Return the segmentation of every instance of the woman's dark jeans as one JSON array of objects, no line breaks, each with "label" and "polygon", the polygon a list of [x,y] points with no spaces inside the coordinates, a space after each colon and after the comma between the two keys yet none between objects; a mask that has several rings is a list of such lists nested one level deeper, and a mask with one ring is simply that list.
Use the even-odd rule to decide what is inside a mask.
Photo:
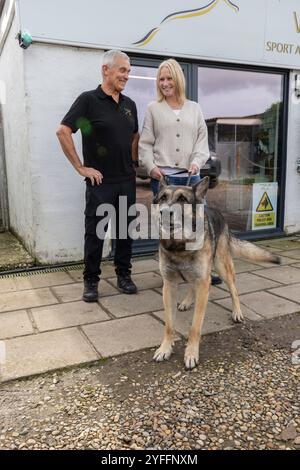
[{"label": "woman's dark jeans", "polygon": [[[175,177],[170,175],[170,176],[166,176],[167,184],[172,185],[177,185],[186,186],[188,179],[189,178],[185,176],[181,177]],[[152,178],[151,179],[151,188],[154,195],[155,196],[157,195],[159,186],[159,180]],[[190,181],[189,186],[192,186],[200,181],[201,179],[199,175],[192,175]]]}]

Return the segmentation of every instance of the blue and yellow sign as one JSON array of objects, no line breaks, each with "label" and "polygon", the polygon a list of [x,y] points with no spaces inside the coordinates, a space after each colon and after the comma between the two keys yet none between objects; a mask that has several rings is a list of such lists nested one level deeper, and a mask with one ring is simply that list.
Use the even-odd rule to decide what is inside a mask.
[{"label": "blue and yellow sign", "polygon": [[142,47],[149,43],[160,30],[164,23],[171,21],[177,20],[188,19],[199,16],[205,15],[215,8],[220,1],[223,1],[228,6],[236,12],[239,12],[239,7],[230,0],[212,0],[211,2],[204,6],[194,9],[179,11],[171,13],[164,18],[161,22],[159,26],[152,29],[141,39],[132,44],[135,46]]}]

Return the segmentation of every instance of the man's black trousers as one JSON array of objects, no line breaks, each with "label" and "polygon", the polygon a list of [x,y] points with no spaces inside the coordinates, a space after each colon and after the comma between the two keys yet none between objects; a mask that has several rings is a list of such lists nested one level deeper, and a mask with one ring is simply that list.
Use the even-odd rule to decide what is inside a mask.
[{"label": "man's black trousers", "polygon": [[[123,216],[127,215],[129,207],[135,204],[136,198],[136,187],[135,178],[130,178],[132,179],[116,183],[103,183],[93,186],[87,181],[86,194],[85,223],[85,233],[84,256],[85,269],[83,274],[85,280],[99,281],[101,271],[100,267],[102,259],[102,255],[104,239],[100,232],[101,225],[104,225],[104,231],[106,232],[108,224],[102,224],[107,218],[107,212],[104,212],[104,208],[103,204],[110,204],[115,208],[116,220],[115,234],[116,233],[114,262],[117,275],[125,275],[131,273],[131,269],[132,241],[128,234],[128,225],[135,217],[125,217],[125,226],[119,227],[119,212],[121,211]],[[103,215],[96,215],[97,208],[102,205],[98,210],[102,210]],[[120,206],[119,201],[119,196],[126,196]],[[120,239],[121,231],[127,237],[124,239]],[[124,208],[126,203],[126,215]],[[114,225],[112,217],[112,225]]]}]

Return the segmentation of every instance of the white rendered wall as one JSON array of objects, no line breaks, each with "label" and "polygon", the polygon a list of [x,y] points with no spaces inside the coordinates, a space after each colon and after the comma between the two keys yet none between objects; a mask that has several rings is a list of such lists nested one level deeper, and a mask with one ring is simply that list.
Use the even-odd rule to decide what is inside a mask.
[{"label": "white rendered wall", "polygon": [[33,254],[35,242],[32,203],[32,194],[30,152],[28,137],[28,126],[30,126],[30,122],[28,122],[28,112],[24,81],[24,51],[19,47],[18,42],[15,38],[19,29],[17,16],[15,16],[0,56],[0,78],[4,91],[4,102],[2,106],[2,110],[4,134],[7,177],[10,229],[19,236],[28,250]]},{"label": "white rendered wall", "polygon": [[[81,260],[83,256],[84,228],[84,206],[85,184],[84,180],[74,169],[62,152],[56,136],[56,131],[61,120],[77,96],[85,90],[95,89],[101,81],[101,62],[103,53],[100,51],[42,44],[34,44],[25,51],[25,78],[28,103],[28,113],[27,118],[30,124],[29,140],[32,171],[32,195],[34,218],[35,240],[35,255],[40,262],[47,263],[54,263]],[[81,136],[79,131],[74,137],[78,152],[81,158]],[[107,256],[108,248],[107,243],[103,254]]]},{"label": "white rendered wall", "polygon": [[289,110],[288,125],[287,160],[286,188],[285,201],[285,211],[284,230],[288,233],[294,233],[300,230],[300,175],[297,171],[297,161],[300,157],[300,99],[296,99],[293,91],[295,86],[295,74],[300,74],[300,69],[299,71],[291,73],[290,80],[290,89]]}]

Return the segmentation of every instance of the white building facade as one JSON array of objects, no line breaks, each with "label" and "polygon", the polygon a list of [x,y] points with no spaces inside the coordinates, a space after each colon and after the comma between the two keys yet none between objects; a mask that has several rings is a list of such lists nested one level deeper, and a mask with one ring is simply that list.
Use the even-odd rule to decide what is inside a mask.
[{"label": "white building facade", "polygon": [[[224,165],[219,185],[208,198],[223,211],[232,229],[248,239],[300,232],[300,8],[298,0],[170,0],[163,2],[156,0],[148,4],[134,0],[88,1],[84,3],[77,0],[0,0],[0,88],[1,104],[0,127],[0,172],[2,223],[20,238],[30,253],[42,264],[82,260],[84,223],[84,182],[63,155],[55,134],[58,125],[76,97],[83,91],[96,88],[101,81],[101,60],[105,50],[116,48],[126,51],[132,60],[132,74],[125,92],[137,102],[141,127],[146,104],[155,98],[155,77],[157,66],[164,58],[175,57],[182,65],[187,81],[187,93],[190,99],[199,101],[211,132],[210,147]],[[138,201],[150,200],[149,181],[138,178]],[[261,203],[265,192],[271,205],[266,212],[255,203],[258,191],[262,192]],[[20,47],[18,36],[27,32],[32,38],[32,44],[26,49]],[[80,152],[81,140],[79,133],[73,136]]]}]

